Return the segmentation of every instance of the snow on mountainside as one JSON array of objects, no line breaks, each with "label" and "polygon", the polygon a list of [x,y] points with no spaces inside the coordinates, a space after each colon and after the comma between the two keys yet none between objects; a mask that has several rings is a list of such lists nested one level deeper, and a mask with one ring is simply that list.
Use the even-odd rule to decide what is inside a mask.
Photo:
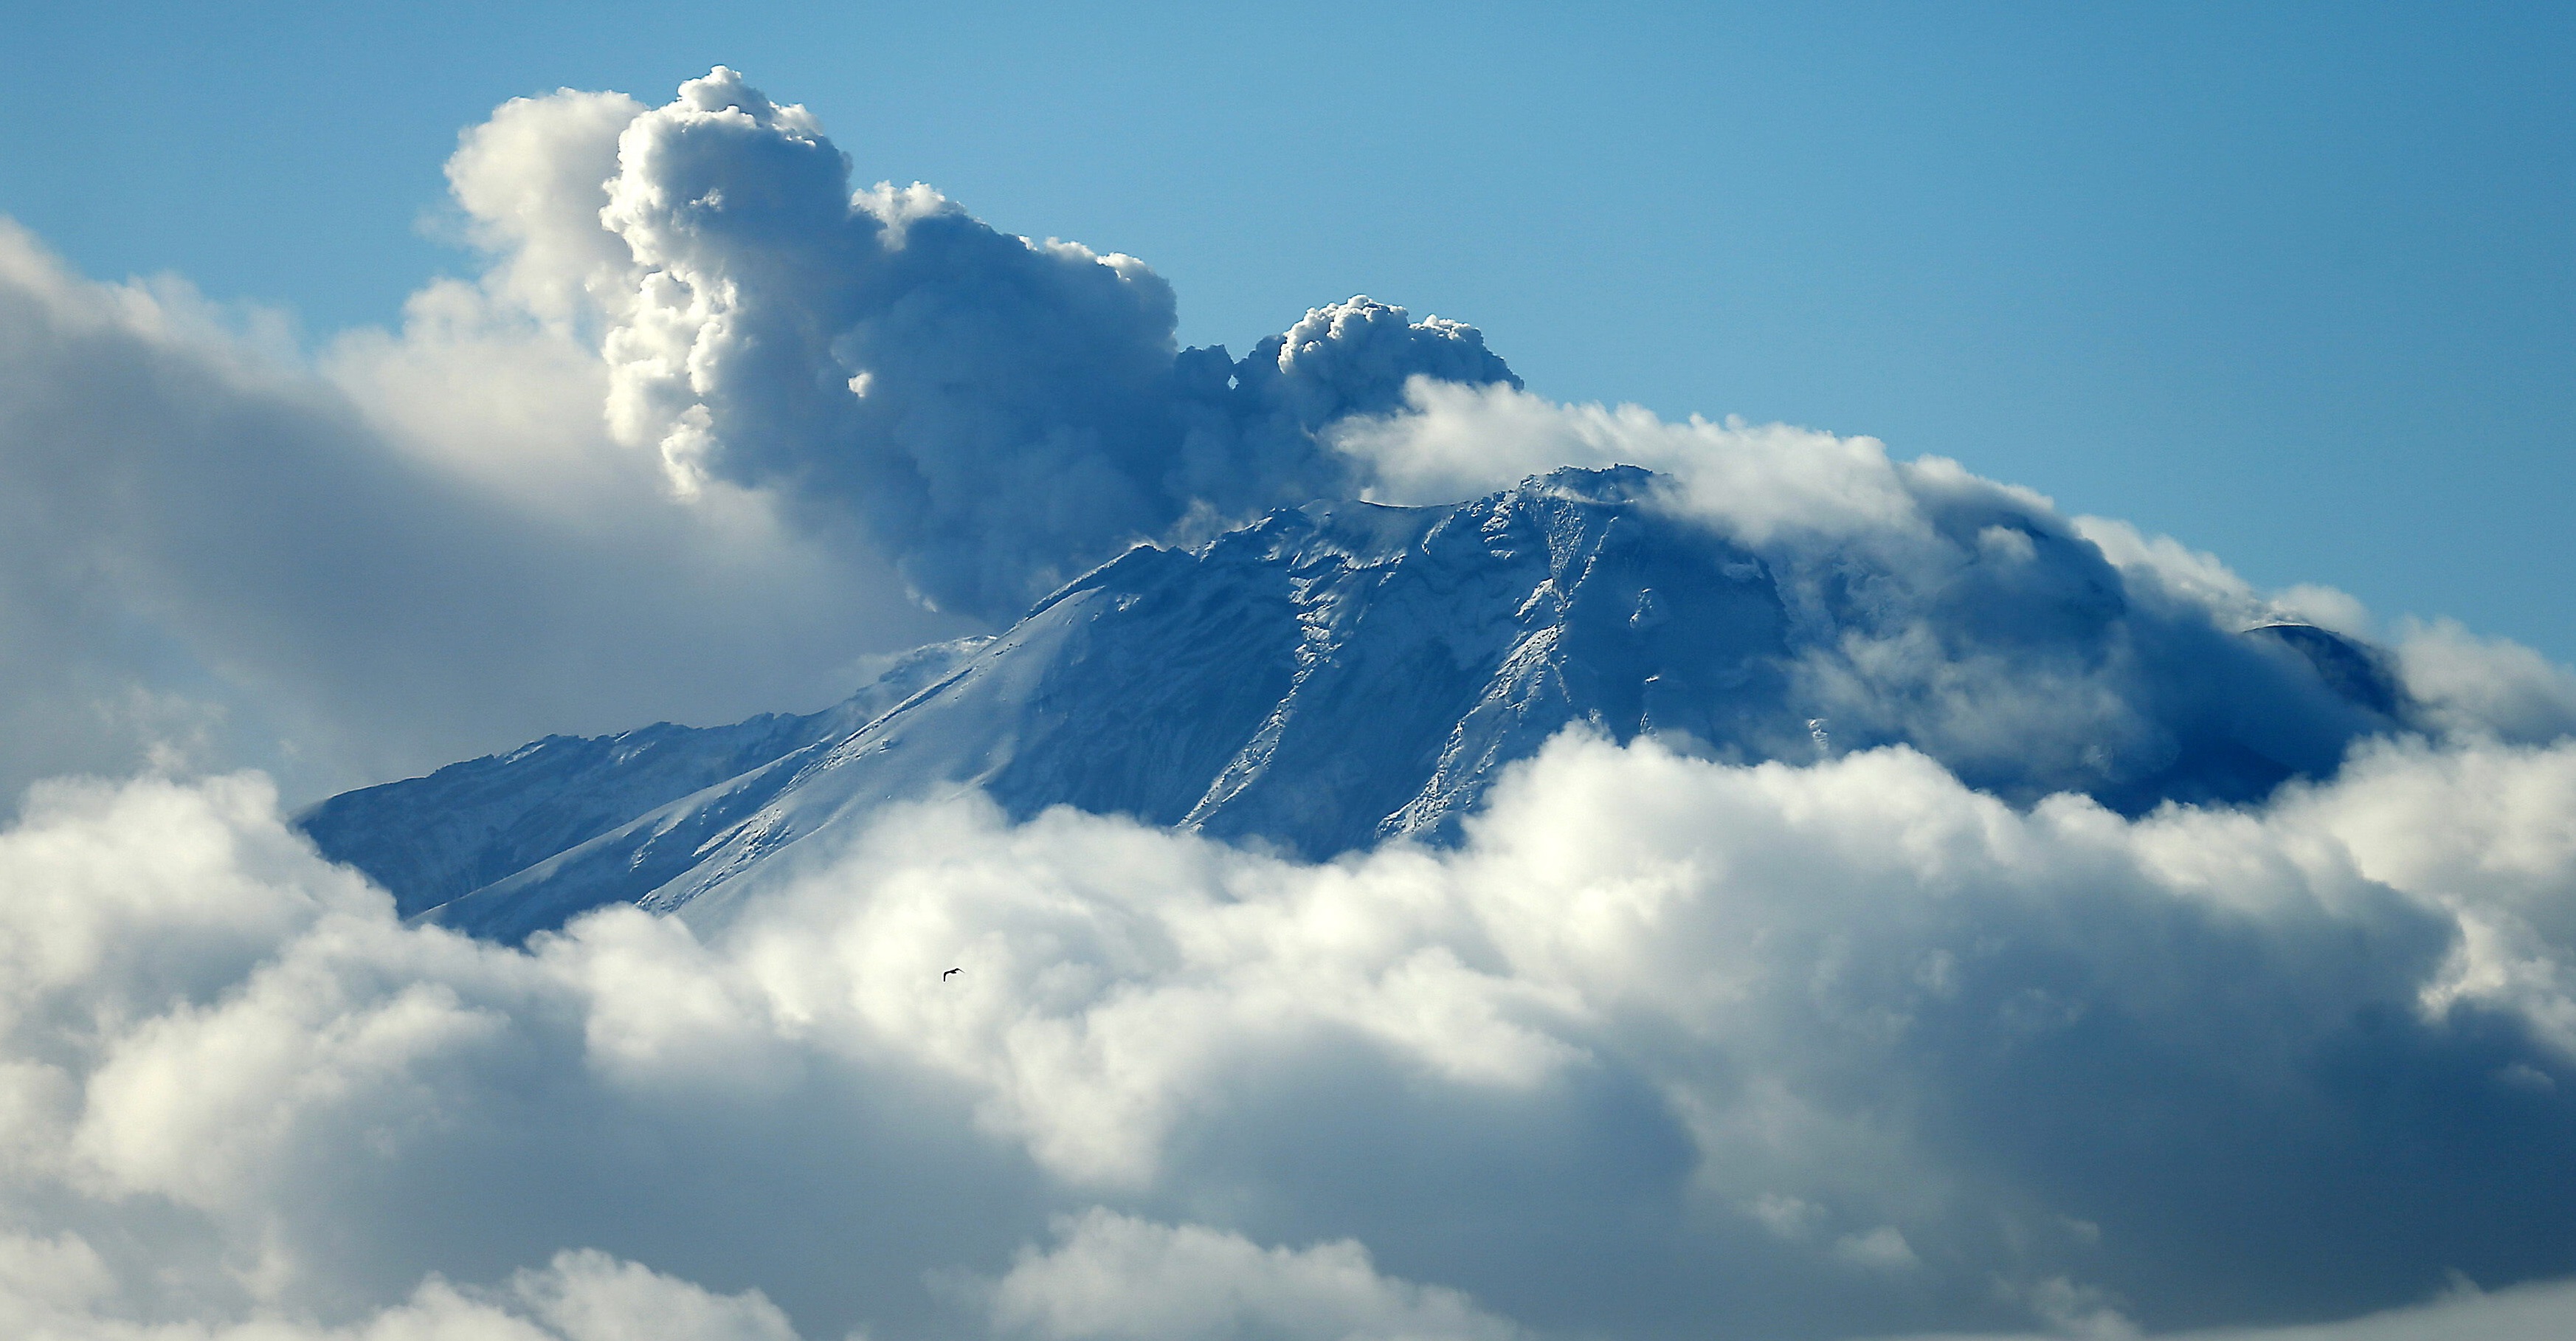
[{"label": "snow on mountainside", "polygon": [[599,739],[550,736],[510,752],[447,766],[431,776],[344,793],[307,810],[297,821],[333,859],[358,867],[395,895],[399,911],[407,917],[514,874],[671,802],[849,733],[937,679],[990,639],[979,638],[922,648],[902,658],[853,697],[822,712],[803,716],[765,714],[728,727],[692,728],[663,723]]},{"label": "snow on mountainside", "polygon": [[2304,624],[2225,630],[2200,606],[2128,578],[2059,521],[1997,492],[1934,506],[1935,562],[1783,542],[1748,548],[1666,503],[1658,476],[1618,468],[1561,471],[1467,504],[1405,508],[1336,501],[1279,512],[1189,552],[1140,547],[1065,587],[1000,636],[923,649],[835,709],[705,730],[662,725],[596,741],[559,738],[323,802],[299,821],[323,850],[392,888],[405,914],[512,941],[612,900],[718,916],[739,878],[776,851],[879,804],[974,785],[1021,818],[1058,803],[1326,856],[1397,835],[1444,842],[1501,769],[1577,722],[1624,742],[1642,732],[1724,759],[1809,761],[1826,752],[1905,742],[1971,782],[2019,802],[2070,789],[2132,813],[2166,800],[2251,800],[2290,776],[2330,771],[2354,736],[2398,727],[2410,709],[2370,649]]}]

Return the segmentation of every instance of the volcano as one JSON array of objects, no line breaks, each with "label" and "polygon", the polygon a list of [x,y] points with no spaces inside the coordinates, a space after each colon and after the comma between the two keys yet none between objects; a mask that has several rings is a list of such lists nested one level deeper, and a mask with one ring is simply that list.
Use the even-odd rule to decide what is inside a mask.
[{"label": "volcano", "polygon": [[2376,649],[2318,627],[2275,620],[2242,630],[2122,569],[2048,513],[1990,501],[1936,511],[1929,562],[1788,542],[1747,546],[1679,506],[1663,476],[1622,468],[1561,470],[1471,502],[1414,508],[1341,500],[1278,511],[1191,549],[1141,545],[1049,595],[1003,633],[919,648],[830,709],[702,729],[660,724],[604,738],[556,738],[324,801],[297,820],[322,851],[391,889],[403,914],[513,943],[608,902],[718,919],[756,871],[886,803],[980,789],[1016,818],[1066,805],[1322,859],[1389,840],[1449,844],[1495,778],[1563,730],[1586,730],[1736,762],[1806,763],[1843,750],[1907,746],[2016,804],[2071,791],[2130,815],[2164,804],[2255,801],[2288,778],[2330,773],[2354,738],[2404,727],[2412,710]]}]

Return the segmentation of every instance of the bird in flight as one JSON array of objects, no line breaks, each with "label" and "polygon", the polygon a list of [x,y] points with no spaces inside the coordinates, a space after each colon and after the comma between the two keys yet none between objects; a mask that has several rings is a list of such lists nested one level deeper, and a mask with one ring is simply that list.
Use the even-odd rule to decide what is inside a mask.
[{"label": "bird in flight", "polygon": [[954,967],[945,971],[941,976],[943,983],[951,976],[959,974],[962,970]]}]

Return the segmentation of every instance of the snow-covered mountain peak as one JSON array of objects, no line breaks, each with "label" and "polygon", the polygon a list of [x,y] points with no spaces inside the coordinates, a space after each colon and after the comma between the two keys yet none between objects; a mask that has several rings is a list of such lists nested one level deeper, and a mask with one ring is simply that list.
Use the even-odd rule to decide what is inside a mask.
[{"label": "snow-covered mountain peak", "polygon": [[599,740],[558,740],[332,799],[303,818],[318,844],[393,888],[407,912],[513,940],[609,900],[712,914],[776,853],[889,802],[975,786],[1021,817],[1058,804],[1267,843],[1315,858],[1394,838],[1444,843],[1501,772],[1571,726],[1734,760],[1807,762],[1843,750],[1906,743],[2013,801],[2071,789],[2131,812],[2164,800],[2247,800],[2293,774],[2328,770],[2354,735],[2390,727],[2405,705],[2356,678],[2369,655],[2323,630],[2242,637],[2156,590],[2133,590],[2090,544],[2034,518],[2009,546],[1974,539],[1990,521],[1973,516],[1957,553],[1901,571],[1864,554],[1741,544],[1672,503],[1659,476],[1622,467],[1560,470],[1477,500],[1429,508],[1335,500],[1277,512],[1188,551],[1141,546],[1067,585],[998,636],[921,649],[834,709],[701,730],[662,725]]}]

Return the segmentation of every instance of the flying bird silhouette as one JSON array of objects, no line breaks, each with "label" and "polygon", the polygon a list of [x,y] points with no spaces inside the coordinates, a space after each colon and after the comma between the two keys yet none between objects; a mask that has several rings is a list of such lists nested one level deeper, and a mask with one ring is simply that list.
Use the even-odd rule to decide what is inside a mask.
[{"label": "flying bird silhouette", "polygon": [[951,976],[958,974],[963,970],[954,967],[945,971],[941,976],[943,983]]}]

